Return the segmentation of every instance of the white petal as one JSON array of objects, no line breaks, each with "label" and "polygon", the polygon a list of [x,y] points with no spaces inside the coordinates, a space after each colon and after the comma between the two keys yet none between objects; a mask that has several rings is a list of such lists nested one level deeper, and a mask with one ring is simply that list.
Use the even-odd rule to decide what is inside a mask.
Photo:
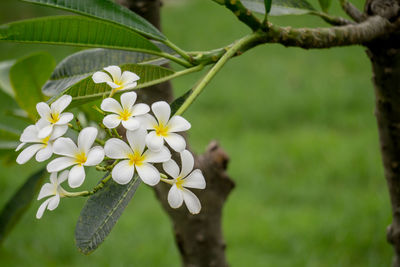
[{"label": "white petal", "polygon": [[124,84],[122,88],[120,89],[122,90],[126,90],[134,88],[137,86],[137,82],[132,83]]},{"label": "white petal", "polygon": [[177,178],[179,175],[179,167],[175,161],[171,159],[163,163],[163,168],[165,172],[173,178]]},{"label": "white petal", "polygon": [[26,143],[20,143],[15,150],[16,151],[18,151],[24,147]]},{"label": "white petal", "polygon": [[36,214],[36,218],[39,219],[42,217],[45,210],[47,206],[50,201],[50,199],[45,200],[43,203],[42,203],[38,209],[37,213]]},{"label": "white petal", "polygon": [[177,188],[176,184],[175,184],[171,186],[171,187],[168,194],[168,201],[169,205],[173,208],[178,208],[182,205],[183,201],[183,198],[182,191]]},{"label": "white petal", "polygon": [[141,103],[134,105],[131,110],[131,111],[134,116],[138,116],[143,115],[149,112],[150,111],[150,107],[147,104]]},{"label": "white petal", "polygon": [[64,95],[58,99],[53,103],[51,105],[51,111],[59,114],[71,103],[72,99],[73,98],[69,95]]},{"label": "white petal", "polygon": [[78,140],[78,149],[81,150],[82,150],[87,154],[92,146],[97,136],[98,132],[97,128],[93,127],[86,127],[79,133]]},{"label": "white petal", "polygon": [[160,180],[160,174],[158,170],[152,165],[148,163],[142,163],[142,164],[138,166],[136,164],[135,166],[140,178],[141,178],[143,182],[151,186],[157,185]]},{"label": "white petal", "polygon": [[52,160],[47,166],[47,171],[50,172],[57,172],[62,170],[66,168],[75,164],[76,164],[75,160],[74,158],[66,157],[62,157]]},{"label": "white petal", "polygon": [[44,146],[41,144],[36,144],[29,146],[22,151],[18,156],[16,160],[17,163],[19,164],[23,164],[30,160],[35,154],[38,150],[42,148]]},{"label": "white petal", "polygon": [[34,142],[40,142],[41,140],[42,139],[38,138],[38,131],[36,126],[35,125],[31,125],[27,127],[26,127],[21,135],[20,140],[20,141],[25,143]]},{"label": "white petal", "polygon": [[61,172],[58,177],[58,185],[59,185],[65,181],[67,180],[69,174],[69,170],[64,170],[66,171]]},{"label": "white petal", "polygon": [[105,116],[103,120],[103,124],[108,128],[111,129],[115,128],[120,124],[121,120],[119,115],[114,114],[110,114],[110,115]]},{"label": "white petal", "polygon": [[128,183],[132,178],[134,174],[134,165],[130,165],[129,162],[129,160],[125,160],[120,162],[113,168],[112,172],[112,176],[113,180],[119,184],[123,185]]},{"label": "white petal", "polygon": [[72,167],[69,173],[68,178],[68,183],[71,188],[76,188],[80,186],[81,186],[84,181],[85,177],[85,172],[84,167],[79,165],[74,165],[76,166]]},{"label": "white petal", "polygon": [[52,197],[48,200],[50,200],[48,206],[47,205],[48,210],[53,210],[58,207],[60,200],[60,196],[56,195]]},{"label": "white petal", "polygon": [[151,150],[155,151],[159,151],[162,147],[164,143],[164,139],[162,136],[158,136],[155,131],[151,131],[146,137],[146,144],[149,148]]},{"label": "white petal", "polygon": [[118,88],[121,86],[113,82],[107,82],[107,83],[111,88],[116,89],[114,88]]},{"label": "white petal", "polygon": [[201,204],[199,200],[195,194],[188,190],[184,188],[183,191],[183,198],[186,205],[190,213],[194,214],[198,214],[200,212],[201,208]]},{"label": "white petal", "polygon": [[69,138],[67,138],[61,137],[54,141],[53,148],[53,153],[60,155],[71,157],[75,157],[76,153],[78,153],[78,149],[74,142]]},{"label": "white petal", "polygon": [[177,152],[181,152],[182,151],[186,148],[186,144],[185,140],[181,135],[174,133],[167,133],[169,134],[165,137],[164,138],[168,145]]},{"label": "white petal", "polygon": [[102,147],[98,146],[92,148],[87,155],[87,159],[84,165],[87,166],[94,166],[102,162],[104,158],[104,151]]},{"label": "white petal", "polygon": [[37,200],[39,200],[45,197],[50,196],[55,194],[55,188],[53,184],[49,183],[45,183],[42,187],[39,193]]},{"label": "white petal", "polygon": [[39,102],[36,106],[37,111],[41,118],[47,119],[50,115],[51,110],[50,109],[49,105],[44,102]]},{"label": "white petal", "polygon": [[68,129],[68,125],[56,125],[53,127],[53,131],[51,135],[50,140],[54,140],[60,137],[66,133]]},{"label": "white petal", "polygon": [[134,92],[129,92],[121,95],[120,100],[121,100],[122,108],[126,110],[131,110],[131,109],[135,102],[137,98],[137,94]]},{"label": "white petal", "polygon": [[114,82],[120,81],[121,77],[121,70],[119,66],[111,65],[112,66],[105,67],[104,70],[105,70],[109,73],[110,73],[112,77]]},{"label": "white petal", "polygon": [[48,137],[52,132],[53,128],[53,124],[47,124],[47,125],[39,130],[38,134],[38,138],[42,139]]},{"label": "white petal", "polygon": [[191,124],[185,119],[183,117],[179,116],[176,115],[171,118],[168,123],[168,128],[169,132],[178,132],[185,131],[191,128]]},{"label": "white petal", "polygon": [[110,76],[104,72],[100,71],[96,72],[95,72],[92,77],[93,81],[96,83],[112,82],[112,80]]},{"label": "white petal", "polygon": [[137,151],[138,151],[141,155],[144,150],[145,146],[145,141],[147,133],[146,129],[140,128],[134,131],[127,131],[126,135],[127,141],[128,139],[129,144],[134,152]]},{"label": "white petal", "polygon": [[38,162],[42,162],[48,159],[52,156],[53,152],[53,149],[51,144],[50,143],[45,147],[43,148],[38,151],[35,158]]},{"label": "white petal", "polygon": [[140,126],[141,125],[140,120],[130,117],[132,118],[130,118],[126,121],[122,120],[122,124],[124,128],[128,130],[133,131],[137,130]]},{"label": "white petal", "polygon": [[121,159],[128,158],[128,154],[129,154],[133,153],[132,149],[123,141],[119,139],[115,138],[113,138],[106,141],[104,149],[105,151],[105,155],[110,158],[115,159]]},{"label": "white petal", "polygon": [[102,101],[101,106],[101,108],[103,111],[110,112],[118,114],[121,112],[122,112],[122,108],[118,101],[112,98],[106,98]]},{"label": "white petal", "polygon": [[185,177],[193,170],[194,164],[194,158],[192,154],[187,150],[185,150],[180,153],[181,159],[181,165],[182,163],[180,177]]},{"label": "white petal", "polygon": [[146,129],[154,129],[156,125],[157,127],[158,125],[158,124],[156,120],[152,115],[148,114],[146,114],[142,115],[137,117],[135,117],[141,121],[141,123],[142,127]]},{"label": "white petal", "polygon": [[124,71],[121,76],[120,81],[124,84],[132,83],[140,79],[140,77],[136,74],[132,72],[128,71]]},{"label": "white petal", "polygon": [[183,186],[189,188],[201,189],[205,189],[206,185],[206,183],[203,175],[201,171],[202,170],[196,169],[184,179],[183,180]]},{"label": "white petal", "polygon": [[59,120],[54,124],[59,125],[64,125],[70,122],[73,118],[74,117],[72,113],[68,112],[66,112],[61,114]]},{"label": "white petal", "polygon": [[165,125],[167,124],[170,117],[171,110],[169,105],[167,102],[163,101],[161,101],[153,103],[151,107],[153,112],[159,123]]},{"label": "white petal", "polygon": [[51,182],[54,186],[55,188],[58,184],[57,179],[57,175],[58,173],[56,172],[52,172],[50,175],[50,180]]},{"label": "white petal", "polygon": [[164,146],[162,146],[162,148],[158,151],[147,150],[144,154],[146,162],[157,163],[165,162],[171,159],[171,154],[169,150]]}]

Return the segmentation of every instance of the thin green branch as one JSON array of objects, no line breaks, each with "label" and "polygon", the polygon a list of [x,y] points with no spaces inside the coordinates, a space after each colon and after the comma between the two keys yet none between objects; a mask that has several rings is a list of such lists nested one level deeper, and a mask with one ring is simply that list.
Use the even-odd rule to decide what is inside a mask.
[{"label": "thin green branch", "polygon": [[317,16],[321,18],[326,22],[332,25],[337,26],[347,25],[351,24],[355,24],[354,22],[344,18],[330,15],[326,13],[318,11],[310,11],[309,14]]},{"label": "thin green branch", "polygon": [[189,54],[185,51],[180,48],[170,41],[168,40],[163,41],[163,43],[175,51],[183,58],[187,61],[187,62],[192,63],[193,60]]},{"label": "thin green branch", "polygon": [[175,115],[179,115],[183,114],[186,110],[193,102],[203,90],[206,86],[216,74],[239,49],[243,46],[250,42],[253,42],[255,38],[257,38],[258,34],[254,33],[249,35],[248,35],[234,43],[228,50],[220,59],[210,70],[204,77],[197,85],[193,90],[193,92],[185,101],[175,114]]},{"label": "thin green branch", "polygon": [[[253,15],[251,11],[246,8],[239,0],[224,0],[224,5],[234,13],[237,18],[254,31],[256,31],[262,27],[262,24],[257,17]],[[218,1],[219,4],[222,1]]]}]

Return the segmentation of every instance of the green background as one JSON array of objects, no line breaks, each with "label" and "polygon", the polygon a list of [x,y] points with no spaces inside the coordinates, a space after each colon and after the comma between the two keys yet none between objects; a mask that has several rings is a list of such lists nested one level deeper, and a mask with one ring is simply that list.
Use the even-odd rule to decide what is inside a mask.
[{"label": "green background", "polygon": [[[392,250],[385,240],[385,229],[391,220],[390,205],[382,169],[375,118],[371,65],[362,47],[340,48],[308,51],[296,48],[285,48],[279,45],[263,45],[233,60],[219,73],[185,115],[192,125],[189,142],[197,153],[202,153],[211,139],[217,139],[230,156],[229,174],[237,183],[225,206],[223,223],[229,263],[233,266],[390,266]],[[34,218],[40,202],[36,201],[0,248],[0,266],[179,266],[179,255],[174,243],[170,221],[161,209],[150,188],[142,185],[110,235],[97,251],[89,256],[80,255],[74,245],[74,226],[85,199],[63,199],[56,211],[46,211],[41,221]],[[211,1],[199,0],[165,0],[162,16],[163,32],[175,43],[187,50],[207,50],[227,45],[249,31],[228,11]],[[0,179],[0,206],[4,205],[13,192],[23,183],[28,174],[41,167],[32,161],[23,166],[1,166]],[[24,18],[61,13],[55,10],[9,0],[1,0],[0,5],[0,23]],[[48,51],[58,60],[79,49],[65,47],[0,43],[0,61],[20,57],[35,51]],[[297,26],[327,26],[319,18],[307,16],[289,17],[271,18],[275,24]],[[193,74],[173,81],[177,96],[188,90],[201,75]],[[92,169],[85,185],[94,184],[99,177]],[[333,1],[332,13],[341,14],[337,1]],[[361,8],[362,0],[354,1]]]}]

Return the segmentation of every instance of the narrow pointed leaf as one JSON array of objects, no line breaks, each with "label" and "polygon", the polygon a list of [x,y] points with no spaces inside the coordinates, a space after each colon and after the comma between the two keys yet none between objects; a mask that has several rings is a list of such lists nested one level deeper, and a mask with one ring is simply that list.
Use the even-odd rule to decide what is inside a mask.
[{"label": "narrow pointed leaf", "polygon": [[156,40],[166,40],[166,37],[151,24],[146,20],[130,10],[111,1],[107,0],[62,0],[64,1],[56,0],[23,0],[23,1],[37,4],[44,5],[77,13],[82,15],[87,16],[121,25],[137,32],[145,36],[150,37]]},{"label": "narrow pointed leaf", "polygon": [[12,88],[11,85],[9,77],[9,72],[11,68],[14,64],[16,60],[7,60],[9,61],[4,61],[0,62],[0,89],[2,90],[6,93],[10,95],[13,95],[14,93]]},{"label": "narrow pointed leaf", "polygon": [[63,91],[97,71],[99,71],[110,65],[121,65],[129,63],[134,64],[150,64],[159,65],[164,64],[169,61],[156,56],[143,53],[118,50],[103,49],[90,49],[81,51],[66,58],[58,64],[51,76],[42,89],[44,94],[48,96],[53,96]]},{"label": "narrow pointed leaf", "polygon": [[192,94],[193,90],[191,89],[190,89],[181,96],[177,98],[170,104],[171,110],[171,114],[175,114],[177,110],[181,107],[187,98]]},{"label": "narrow pointed leaf", "polygon": [[[109,94],[112,88],[105,83],[101,83],[97,84],[93,82],[91,75],[75,84],[51,99],[50,102],[54,101],[63,94],[67,94],[72,96],[72,100],[71,107],[79,105],[92,101],[103,98],[104,94]],[[152,65],[129,64],[120,66],[122,71],[128,70],[137,74],[141,78],[138,82],[138,88],[143,88],[155,83],[161,82],[171,76],[172,77],[175,72],[169,69],[163,67]]]},{"label": "narrow pointed leaf", "polygon": [[0,243],[2,243],[6,237],[17,223],[29,207],[39,191],[42,184],[46,175],[48,175],[45,169],[42,169],[28,178],[26,181],[10,199],[6,204],[0,214]]},{"label": "narrow pointed leaf", "polygon": [[[296,15],[307,14],[311,11],[315,11],[314,7],[306,0],[273,0],[272,2],[271,9],[269,15],[273,16],[288,15]],[[264,0],[242,0],[243,5],[250,10],[258,13],[265,14],[266,12]]]},{"label": "narrow pointed leaf", "polygon": [[135,32],[118,25],[113,24],[80,16],[52,16],[14,22],[0,26],[0,41],[9,41],[27,43],[40,43],[77,46],[109,48],[145,52],[160,52],[160,49],[154,44]]},{"label": "narrow pointed leaf", "polygon": [[82,210],[77,223],[75,231],[75,238],[77,247],[80,252],[87,255],[94,251],[104,240],[109,234],[124,210],[132,198],[141,182],[140,178],[136,174],[129,183],[125,185],[120,185],[112,180],[108,181],[105,186],[93,195],[89,197]]},{"label": "narrow pointed leaf", "polygon": [[264,0],[265,12],[267,14],[270,12],[272,4],[272,0]]},{"label": "narrow pointed leaf", "polygon": [[328,11],[331,4],[331,0],[319,0],[320,8],[321,6],[322,11],[326,12]]},{"label": "narrow pointed leaf", "polygon": [[29,117],[33,119],[37,117],[36,106],[37,103],[45,100],[44,96],[41,91],[41,88],[50,76],[55,66],[55,61],[51,55],[47,53],[37,53],[19,60],[10,68],[10,79],[16,100],[19,106],[27,112]]}]

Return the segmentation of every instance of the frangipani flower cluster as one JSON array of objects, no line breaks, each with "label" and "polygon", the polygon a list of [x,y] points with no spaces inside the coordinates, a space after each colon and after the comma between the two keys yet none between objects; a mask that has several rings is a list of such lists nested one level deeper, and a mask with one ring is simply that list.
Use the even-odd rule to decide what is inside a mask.
[{"label": "frangipani flower cluster", "polygon": [[[47,165],[47,170],[50,174],[50,183],[44,184],[38,196],[38,200],[48,197],[39,207],[36,217],[41,218],[45,210],[54,210],[59,204],[60,198],[93,194],[97,190],[77,192],[69,192],[60,186],[66,179],[70,188],[77,188],[83,185],[86,177],[86,168],[94,166],[99,170],[109,172],[109,176],[100,185],[110,178],[122,185],[129,183],[136,174],[146,185],[155,186],[161,181],[172,185],[167,199],[172,208],[179,208],[184,201],[190,213],[196,214],[200,212],[201,206],[199,199],[186,188],[205,189],[205,180],[200,170],[192,171],[194,162],[193,157],[186,148],[186,141],[179,133],[188,130],[191,126],[189,122],[181,116],[171,115],[171,110],[169,104],[163,101],[156,102],[149,106],[143,103],[136,103],[137,95],[134,91],[121,94],[119,101],[111,97],[117,91],[135,88],[140,77],[129,71],[122,72],[118,66],[110,66],[103,69],[107,72],[97,72],[91,77],[95,83],[107,83],[111,88],[110,97],[103,99],[100,107],[104,117],[98,128],[92,127],[80,128],[79,123],[76,128],[70,123],[75,116],[69,112],[64,112],[72,101],[72,96],[64,95],[50,105],[44,102],[38,103],[36,107],[40,118],[35,124],[27,127],[23,132],[20,138],[21,144],[17,147],[16,151],[23,149],[17,157],[17,163],[24,164],[35,156],[36,161],[41,162],[48,160],[55,156]],[[180,153],[182,164],[181,172],[175,161],[171,160],[171,150]],[[70,127],[78,133],[77,138],[64,137]],[[106,131],[108,137],[99,140],[99,129],[104,127],[110,129]],[[170,178],[160,172],[161,165]]]}]

